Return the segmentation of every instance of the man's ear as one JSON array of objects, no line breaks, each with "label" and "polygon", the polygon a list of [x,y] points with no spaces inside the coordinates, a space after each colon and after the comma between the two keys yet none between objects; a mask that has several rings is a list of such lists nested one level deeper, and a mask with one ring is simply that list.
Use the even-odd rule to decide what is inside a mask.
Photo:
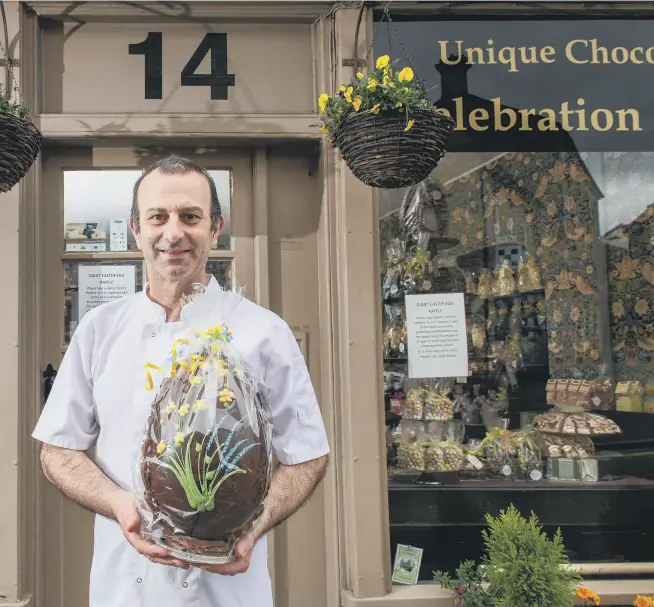
[{"label": "man's ear", "polygon": [[139,250],[142,250],[141,243],[140,232],[137,228],[133,219],[133,218],[130,217],[129,224],[130,229],[135,239],[137,246]]},{"label": "man's ear", "polygon": [[212,230],[212,237],[213,247],[217,247],[217,241],[223,229],[224,225],[224,218],[225,217],[221,216]]}]

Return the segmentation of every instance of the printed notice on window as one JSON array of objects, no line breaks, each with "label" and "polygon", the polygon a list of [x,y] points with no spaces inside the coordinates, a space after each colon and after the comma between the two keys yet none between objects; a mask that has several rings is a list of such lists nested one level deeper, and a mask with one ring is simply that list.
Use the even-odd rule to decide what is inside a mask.
[{"label": "printed notice on window", "polygon": [[454,294],[430,294],[406,296],[406,308],[408,347],[408,373],[410,378],[428,378],[468,376],[468,358],[464,296],[461,292]]},{"label": "printed notice on window", "polygon": [[78,269],[79,303],[79,320],[92,309],[100,305],[130,294],[135,293],[136,283],[135,266],[96,266],[86,266],[80,265]]}]

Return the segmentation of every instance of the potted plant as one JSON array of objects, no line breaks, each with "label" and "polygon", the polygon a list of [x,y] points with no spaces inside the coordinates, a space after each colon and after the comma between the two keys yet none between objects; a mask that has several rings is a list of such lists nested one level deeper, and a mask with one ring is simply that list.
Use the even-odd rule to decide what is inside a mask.
[{"label": "potted plant", "polygon": [[328,136],[333,146],[339,148],[344,161],[356,177],[367,185],[382,188],[399,188],[417,184],[427,178],[445,153],[447,140],[455,125],[451,117],[434,107],[423,82],[417,79],[412,68],[407,66],[398,71],[393,69],[388,54],[377,58],[376,68],[365,75],[359,71],[348,85],[341,85],[333,96],[323,93],[318,99],[322,120],[321,130]]},{"label": "potted plant", "polygon": [[[0,193],[6,192],[13,188],[25,175],[32,165],[40,152],[43,140],[43,136],[31,120],[29,111],[26,105],[22,100],[12,101],[11,96],[0,83]],[[15,92],[19,94],[17,87]]]},{"label": "potted plant", "polygon": [[457,604],[462,607],[515,607],[519,605],[531,607],[571,607],[575,604],[580,576],[570,569],[559,529],[551,540],[543,530],[534,514],[527,521],[512,504],[506,511],[501,511],[499,517],[485,516],[490,529],[482,532],[485,548],[481,564],[477,566],[470,562],[463,563],[457,572],[456,578],[452,578],[446,573],[439,571],[434,573],[434,579],[444,587],[455,591]]}]

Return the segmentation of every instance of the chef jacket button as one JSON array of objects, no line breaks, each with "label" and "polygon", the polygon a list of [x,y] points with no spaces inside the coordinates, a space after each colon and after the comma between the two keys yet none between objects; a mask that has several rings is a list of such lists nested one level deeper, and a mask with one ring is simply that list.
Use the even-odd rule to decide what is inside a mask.
[{"label": "chef jacket button", "polygon": [[184,588],[187,588],[188,587],[188,583],[187,582],[183,582],[183,584],[182,584]]},{"label": "chef jacket button", "polygon": [[142,582],[142,578],[138,577],[140,578],[137,578],[137,583],[141,584],[140,583]]}]

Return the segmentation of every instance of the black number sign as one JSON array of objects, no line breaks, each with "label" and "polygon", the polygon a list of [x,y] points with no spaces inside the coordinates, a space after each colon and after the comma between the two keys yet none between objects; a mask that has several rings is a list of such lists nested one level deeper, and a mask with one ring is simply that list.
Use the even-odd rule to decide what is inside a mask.
[{"label": "black number sign", "polygon": [[[235,75],[227,73],[227,34],[221,33],[207,33],[181,72],[181,86],[209,86],[212,100],[228,100],[228,87],[235,86]],[[139,43],[129,45],[129,55],[144,55],[145,59],[144,81],[145,99],[162,99],[163,81],[163,36],[161,32],[149,32],[145,40]],[[210,74],[197,74],[196,71],[208,53],[210,56]]]},{"label": "black number sign", "polygon": [[145,99],[162,99],[163,78],[162,69],[162,32],[149,32],[145,40],[140,43],[129,45],[129,55],[144,55],[145,59],[144,81],[145,95]]},{"label": "black number sign", "polygon": [[[227,73],[227,35],[223,33],[208,33],[197,48],[181,72],[181,86],[211,86],[211,99],[228,99],[228,86],[235,86],[235,75]],[[199,74],[195,73],[204,58],[210,51],[210,74]]]}]

